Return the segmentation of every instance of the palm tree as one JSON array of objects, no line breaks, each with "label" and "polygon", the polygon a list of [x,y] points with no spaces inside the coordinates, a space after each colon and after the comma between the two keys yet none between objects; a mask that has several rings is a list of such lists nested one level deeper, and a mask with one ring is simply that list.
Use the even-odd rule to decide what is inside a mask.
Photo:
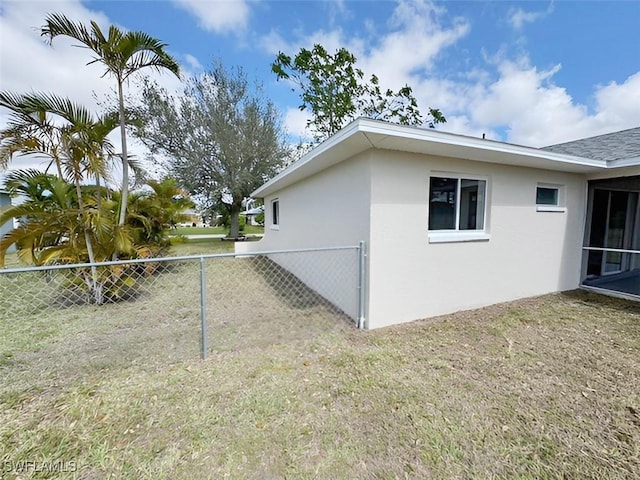
[{"label": "palm tree", "polygon": [[92,50],[95,55],[93,60],[89,64],[97,62],[103,63],[106,68],[105,74],[113,75],[117,82],[119,107],[119,115],[122,150],[121,154],[123,173],[121,202],[118,223],[121,227],[125,223],[128,195],[128,186],[129,180],[123,85],[130,75],[143,68],[148,67],[154,68],[161,72],[164,68],[179,76],[179,66],[175,59],[165,52],[165,44],[143,32],[125,32],[114,26],[110,26],[106,37],[96,22],[90,21],[90,28],[80,23],[69,20],[65,15],[57,13],[47,15],[46,24],[41,31],[41,35],[47,37],[50,44],[56,36],[64,35],[79,41],[84,46]]},{"label": "palm tree", "polygon": [[129,211],[127,222],[134,230],[134,239],[136,244],[149,246],[153,254],[157,253],[164,247],[170,246],[166,234],[169,229],[185,219],[184,211],[195,206],[187,192],[178,187],[176,179],[166,178],[160,181],[149,180],[145,183],[150,189],[138,192],[133,192],[128,205]]},{"label": "palm tree", "polygon": [[[80,226],[83,235],[89,261],[93,264],[97,261],[94,250],[94,234],[96,225],[89,212],[83,196],[82,181],[89,176],[100,178],[107,177],[109,172],[106,159],[113,149],[106,136],[115,126],[115,121],[107,116],[96,122],[91,113],[85,108],[67,99],[51,94],[37,93],[21,95],[0,92],[0,106],[7,107],[11,110],[9,127],[0,133],[3,143],[0,147],[0,153],[8,155],[0,159],[5,165],[13,154],[45,153],[55,159],[61,179],[71,179],[75,188],[75,195]],[[97,299],[102,297],[95,267],[92,267],[93,281]],[[45,125],[48,127],[32,129],[29,118],[38,118],[38,125]],[[67,207],[72,210],[72,206],[67,199]],[[50,146],[49,150],[44,149],[43,145]]]},{"label": "palm tree", "polygon": [[[133,231],[127,226],[121,228],[116,226],[117,206],[113,200],[106,201],[106,209],[97,209],[96,187],[89,185],[78,185],[38,170],[31,169],[13,171],[8,174],[5,182],[7,188],[12,195],[21,197],[23,201],[0,212],[0,221],[6,221],[16,217],[21,219],[20,224],[0,239],[0,268],[4,265],[6,250],[15,243],[20,260],[39,266],[54,263],[76,264],[86,263],[90,256],[96,260],[103,261],[109,259],[115,251],[125,251],[132,248]],[[79,289],[89,294],[90,300],[98,305],[115,298],[128,286],[128,280],[119,269],[101,268],[91,265],[89,269],[82,268],[68,271],[68,288]]]},{"label": "palm tree", "polygon": [[63,179],[34,169],[12,171],[7,175],[5,183],[8,190],[13,196],[19,196],[24,199],[20,204],[11,206],[0,213],[0,223],[17,217],[22,219],[20,225],[12,230],[0,239],[0,266],[4,265],[4,257],[7,250],[13,243],[19,246],[18,254],[23,261],[37,266],[60,260],[70,263],[78,263],[86,261],[84,243],[84,236],[78,219],[80,215],[74,186]]}]

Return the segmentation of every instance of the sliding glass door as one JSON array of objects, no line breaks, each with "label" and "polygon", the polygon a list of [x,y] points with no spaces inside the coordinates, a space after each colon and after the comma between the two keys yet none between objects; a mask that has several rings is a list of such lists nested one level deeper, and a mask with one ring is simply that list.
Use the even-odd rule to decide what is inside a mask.
[{"label": "sliding glass door", "polygon": [[589,251],[587,275],[605,275],[618,273],[628,270],[630,265],[630,254],[614,250],[629,250],[633,248],[636,211],[638,203],[638,193],[634,192],[598,189],[594,189],[592,200],[589,247],[603,248],[605,251]]}]

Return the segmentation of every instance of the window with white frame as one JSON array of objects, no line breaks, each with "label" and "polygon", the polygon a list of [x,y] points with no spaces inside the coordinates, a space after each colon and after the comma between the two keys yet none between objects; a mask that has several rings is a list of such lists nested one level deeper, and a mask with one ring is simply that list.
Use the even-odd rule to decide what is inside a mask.
[{"label": "window with white frame", "polygon": [[536,190],[536,207],[537,211],[563,212],[567,210],[563,207],[564,197],[563,187],[560,185],[538,183]]},{"label": "window with white frame", "polygon": [[429,197],[429,212],[428,225],[429,231],[485,231],[485,218],[487,183],[485,179],[448,176],[432,176],[430,180]]},{"label": "window with white frame", "polygon": [[272,210],[272,216],[271,220],[272,220],[271,224],[272,228],[279,228],[279,217],[280,219],[279,210],[279,199],[275,199],[271,202]]},{"label": "window with white frame", "polygon": [[559,187],[538,186],[536,192],[536,205],[559,206]]}]

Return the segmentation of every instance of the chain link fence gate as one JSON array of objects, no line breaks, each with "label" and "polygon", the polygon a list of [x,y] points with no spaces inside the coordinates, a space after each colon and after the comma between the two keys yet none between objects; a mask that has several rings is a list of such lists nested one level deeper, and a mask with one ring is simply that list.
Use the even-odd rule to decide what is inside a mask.
[{"label": "chain link fence gate", "polygon": [[[318,332],[344,327],[353,321],[360,327],[364,319],[364,286],[365,250],[362,242],[359,246],[236,254],[221,254],[86,264],[0,270],[0,365],[22,363],[25,367],[39,362],[38,358],[55,358],[55,369],[65,368],[70,374],[81,369],[90,371],[155,361],[178,361],[199,352],[204,359],[209,351],[260,347],[275,343],[312,338]],[[50,362],[42,361],[44,375]]]}]

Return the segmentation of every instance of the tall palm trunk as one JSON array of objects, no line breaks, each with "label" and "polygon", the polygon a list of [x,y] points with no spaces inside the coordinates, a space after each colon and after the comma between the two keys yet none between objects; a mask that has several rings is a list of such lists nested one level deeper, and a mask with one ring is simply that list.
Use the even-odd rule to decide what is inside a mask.
[{"label": "tall palm trunk", "polygon": [[101,182],[100,175],[96,173],[95,175],[97,191],[96,198],[97,196],[97,205],[98,211],[102,212],[102,197]]},{"label": "tall palm trunk", "polygon": [[61,166],[60,160],[57,158],[55,158],[55,162],[57,170],[58,176],[62,181],[64,178]]},{"label": "tall palm trunk", "polygon": [[52,146],[51,151],[51,155],[52,159],[55,164],[57,171],[58,177],[62,180],[64,180],[64,177],[62,169],[62,163],[60,157],[56,148]]},{"label": "tall palm trunk", "polygon": [[128,158],[126,138],[126,130],[124,104],[122,79],[118,78],[119,113],[122,151],[122,178],[121,201],[118,224],[119,226],[123,226],[125,222],[126,216],[128,197],[129,179]]},{"label": "tall palm trunk", "polygon": [[89,233],[88,224],[88,220],[82,195],[80,179],[80,175],[78,169],[74,167],[74,181],[76,192],[78,199],[78,205],[82,221],[82,225],[85,242],[87,248],[87,252],[91,266],[91,279],[90,292],[93,294],[96,304],[103,304],[102,286],[99,281],[95,258],[92,241]]}]

